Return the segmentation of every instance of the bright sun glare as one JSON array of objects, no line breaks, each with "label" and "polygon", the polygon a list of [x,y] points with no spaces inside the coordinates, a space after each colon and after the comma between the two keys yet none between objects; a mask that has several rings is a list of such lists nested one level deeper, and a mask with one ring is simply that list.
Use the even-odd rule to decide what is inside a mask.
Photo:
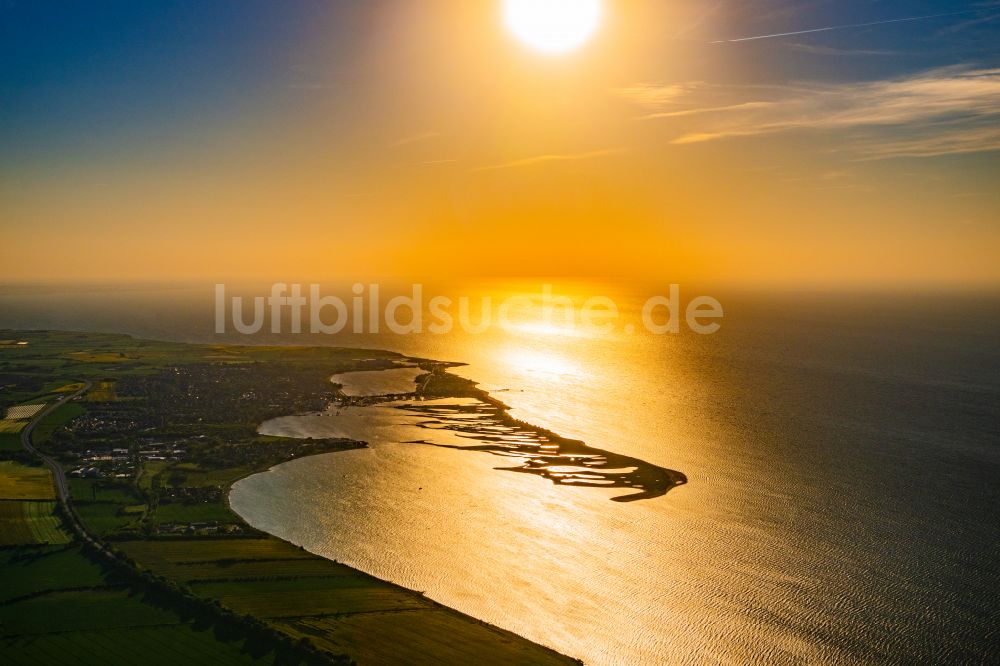
[{"label": "bright sun glare", "polygon": [[521,41],[541,51],[554,54],[568,51],[580,45],[589,38],[599,25],[602,13],[602,0],[504,0],[504,15],[507,26]]}]

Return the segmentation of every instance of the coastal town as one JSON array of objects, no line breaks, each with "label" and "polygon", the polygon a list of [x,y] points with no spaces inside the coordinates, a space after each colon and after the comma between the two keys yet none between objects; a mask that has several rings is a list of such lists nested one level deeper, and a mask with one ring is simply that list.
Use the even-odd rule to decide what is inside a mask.
[{"label": "coastal town", "polygon": [[[10,663],[38,663],[47,645],[79,650],[83,644],[121,656],[120,663],[191,663],[190,655],[213,655],[217,664],[295,664],[404,663],[571,664],[576,661],[427,599],[422,595],[312,554],[252,527],[229,508],[228,491],[234,481],[292,459],[366,447],[363,441],[339,438],[303,439],[260,435],[256,426],[276,416],[320,411],[332,404],[355,405],[330,377],[343,372],[416,367],[416,361],[388,352],[330,348],[188,345],[140,340],[121,335],[36,331],[2,335],[30,343],[0,348],[0,488],[0,651]],[[87,610],[94,603],[108,610],[97,616]]]}]

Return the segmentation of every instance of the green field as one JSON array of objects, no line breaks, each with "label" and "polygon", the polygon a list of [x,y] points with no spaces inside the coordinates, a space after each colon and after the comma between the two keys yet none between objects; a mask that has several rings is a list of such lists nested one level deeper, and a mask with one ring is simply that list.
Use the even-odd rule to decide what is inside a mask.
[{"label": "green field", "polygon": [[81,382],[72,382],[74,383],[65,384],[58,387],[52,390],[52,393],[59,394],[71,393],[79,390],[84,388],[85,384]]},{"label": "green field", "polygon": [[209,562],[219,560],[230,562],[253,560],[291,559],[300,558],[312,559],[317,557],[305,551],[297,548],[286,542],[271,538],[222,538],[216,539],[182,540],[150,540],[125,542],[119,545],[122,550],[145,566],[161,573],[176,565],[197,562]]},{"label": "green field", "polygon": [[55,514],[56,503],[47,501],[32,501],[23,503],[26,519],[35,535],[38,543],[63,544],[70,542],[70,536],[63,528],[60,520]]},{"label": "green field", "polygon": [[19,451],[23,449],[19,434],[7,432],[0,432],[0,453]]},{"label": "green field", "polygon": [[142,595],[118,586],[111,586],[102,568],[82,554],[77,546],[0,548],[0,664],[67,664],[122,665],[145,664],[167,665],[201,663],[226,664],[273,664],[274,653],[241,640],[221,639],[215,627],[197,625],[170,610],[148,602]]},{"label": "green field", "polygon": [[55,502],[45,501],[0,500],[0,546],[35,544],[62,544],[70,542],[69,536],[61,527],[60,521],[54,514]]},{"label": "green field", "polygon": [[105,585],[105,574],[99,566],[82,556],[77,546],[41,547],[13,549],[15,548],[0,549],[0,605],[20,596],[47,590],[86,587],[97,587]]},{"label": "green field", "polygon": [[92,501],[125,504],[135,504],[139,499],[132,491],[129,486],[110,483],[104,480],[80,478],[70,478],[68,481],[71,494],[75,501]]},{"label": "green field", "polygon": [[14,434],[18,433],[26,426],[28,422],[24,420],[20,420],[0,419],[0,433],[10,433]]},{"label": "green field", "polygon": [[175,465],[170,469],[180,471],[184,476],[184,481],[182,485],[189,487],[227,486],[234,481],[253,472],[254,468],[249,466],[236,468],[208,469],[203,469],[195,465],[185,465]]},{"label": "green field", "polygon": [[413,612],[381,612],[361,613],[337,617],[297,618],[278,622],[280,627],[296,638],[307,637],[318,647],[337,653],[348,653],[358,664],[475,664],[479,666],[508,666],[514,664],[528,664],[540,666],[573,663],[569,659],[498,629],[470,620],[458,621],[453,611],[440,607]]},{"label": "green field", "polygon": [[77,515],[87,528],[97,536],[105,537],[127,529],[137,529],[143,514],[141,498],[128,486],[99,479],[70,478],[69,483],[74,508]]},{"label": "green field", "polygon": [[71,402],[62,405],[44,417],[42,419],[34,429],[31,434],[32,444],[39,445],[43,444],[49,440],[54,432],[68,423],[78,416],[82,415],[86,410],[78,404]]},{"label": "green field", "polygon": [[94,383],[93,388],[85,394],[85,399],[88,402],[109,402],[117,399],[114,381],[100,381]]},{"label": "green field", "polygon": [[153,485],[153,479],[156,478],[169,467],[174,464],[172,461],[146,461],[141,475],[138,480],[139,488],[144,491],[150,491]]},{"label": "green field", "polygon": [[493,627],[484,624],[439,605],[414,592],[387,583],[348,567],[313,555],[277,539],[225,539],[133,541],[116,544],[131,557],[160,575],[186,582],[197,595],[217,599],[232,610],[264,618],[296,638],[308,638],[319,647],[334,653],[346,653],[361,664],[393,663],[406,664],[486,664],[494,666],[513,664],[568,664],[571,660]]},{"label": "green field", "polygon": [[182,581],[264,580],[278,578],[297,578],[354,575],[358,572],[349,567],[315,556],[279,540],[267,538],[227,538],[223,539],[140,541],[125,542],[117,545],[142,565],[163,576]]},{"label": "green field", "polygon": [[0,501],[0,546],[29,544],[36,543],[35,536],[24,516],[23,502],[14,500]]},{"label": "green field", "polygon": [[0,499],[35,500],[43,500],[54,499],[55,493],[49,470],[44,467],[34,467],[7,461],[0,461]]},{"label": "green field", "polygon": [[93,350],[87,350],[85,351],[75,351],[69,352],[65,355],[75,361],[90,363],[114,363],[137,360],[137,357],[127,355],[123,352],[105,352]]},{"label": "green field", "polygon": [[104,334],[63,331],[33,331],[24,333],[29,345],[22,347],[0,347],[0,360],[13,368],[45,369],[47,378],[53,384],[62,378],[64,383],[88,379],[95,383],[123,375],[147,372],[149,368],[195,363],[217,363],[224,361],[239,363],[278,361],[294,361],[311,362],[355,359],[361,356],[369,358],[398,358],[400,354],[374,350],[279,346],[199,345],[137,339],[123,334]]},{"label": "green field", "polygon": [[214,521],[222,523],[238,523],[238,519],[222,501],[207,503],[187,504],[176,502],[159,505],[156,511],[156,519],[160,524],[173,523],[185,523]]},{"label": "green field", "polygon": [[214,665],[267,664],[273,663],[269,655],[254,656],[238,642],[223,642],[215,638],[210,630],[196,629],[189,623],[151,627],[114,628],[97,631],[79,631],[0,639],[0,648],[4,664],[34,666],[42,663],[61,664],[78,664],[82,666],[134,665],[153,666],[176,666],[180,664],[210,663]]},{"label": "green field", "polygon": [[261,618],[280,618],[380,612],[420,611],[427,603],[416,594],[366,576],[346,575],[334,577],[255,581],[251,582],[191,583],[192,588],[197,594],[220,599],[223,604],[241,614],[248,613]]},{"label": "green field", "polygon": [[193,562],[160,566],[157,572],[169,577],[186,582],[199,581],[244,580],[265,580],[279,578],[294,578],[325,577],[341,575],[352,575],[357,572],[349,567],[320,558],[294,558],[290,559],[269,559],[233,562],[233,561],[218,560],[203,562]]},{"label": "green field", "polygon": [[123,505],[98,502],[86,502],[78,501],[74,503],[74,510],[88,530],[97,536],[106,536],[123,530],[123,529],[137,526],[138,518],[135,514],[128,514],[123,512]]},{"label": "green field", "polygon": [[169,611],[144,603],[124,590],[108,589],[54,591],[0,607],[0,632],[3,636],[42,634],[51,632],[53,627],[58,626],[61,631],[79,631],[132,626],[152,626],[176,623],[178,618]]}]

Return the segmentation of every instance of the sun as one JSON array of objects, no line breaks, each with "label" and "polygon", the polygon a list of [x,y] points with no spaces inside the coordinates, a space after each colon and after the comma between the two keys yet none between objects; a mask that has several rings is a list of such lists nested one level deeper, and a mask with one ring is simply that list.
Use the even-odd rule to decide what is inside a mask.
[{"label": "sun", "polygon": [[503,11],[506,24],[516,37],[533,48],[546,53],[555,54],[564,53],[581,45],[593,34],[599,25],[602,17],[602,0],[504,0]]}]

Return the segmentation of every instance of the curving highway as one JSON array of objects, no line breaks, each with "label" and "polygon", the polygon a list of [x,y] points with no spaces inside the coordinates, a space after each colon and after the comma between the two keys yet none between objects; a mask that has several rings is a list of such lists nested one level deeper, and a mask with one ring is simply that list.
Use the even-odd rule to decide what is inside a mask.
[{"label": "curving highway", "polygon": [[39,457],[51,471],[59,500],[75,531],[84,540],[97,547],[99,551],[111,556],[96,538],[90,535],[70,507],[70,494],[67,479],[63,468],[54,458],[39,451],[31,442],[31,435],[36,425],[46,416],[50,414],[64,404],[88,391],[92,386],[91,382],[85,381],[81,388],[49,404],[32,418],[26,427],[20,432],[21,444],[25,450]]}]

